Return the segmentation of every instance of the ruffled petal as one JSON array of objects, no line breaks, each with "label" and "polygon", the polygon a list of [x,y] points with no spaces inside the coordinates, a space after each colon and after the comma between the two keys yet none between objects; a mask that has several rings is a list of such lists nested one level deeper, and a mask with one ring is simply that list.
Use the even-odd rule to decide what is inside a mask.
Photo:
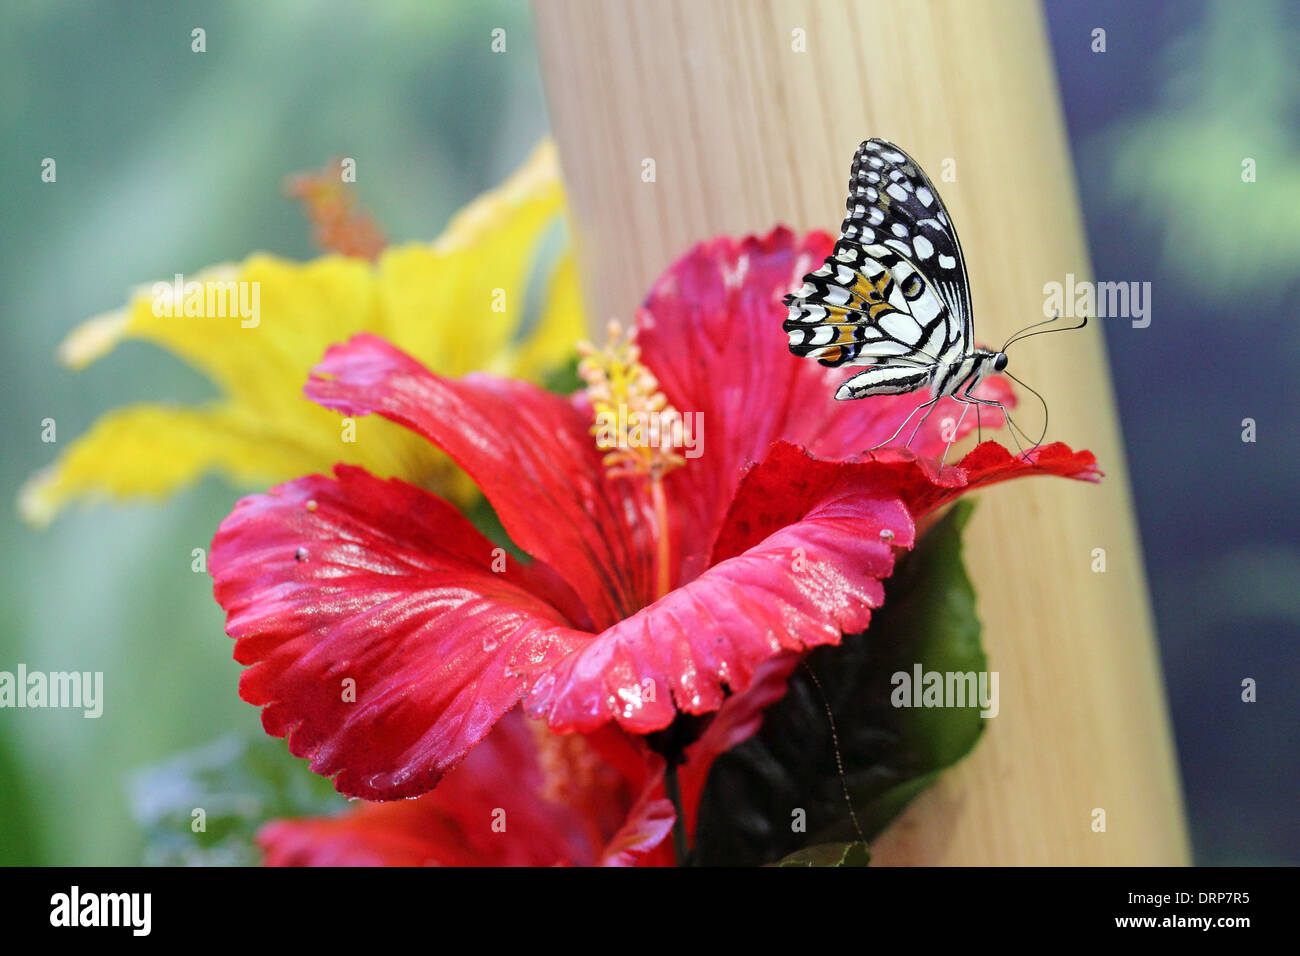
[{"label": "ruffled petal", "polygon": [[[748,547],[716,563],[701,575],[595,637],[536,681],[524,702],[530,713],[546,716],[552,729],[587,731],[612,718],[631,732],[644,733],[667,727],[677,711],[699,714],[718,710],[728,690],[739,692],[749,686],[759,665],[780,653],[839,641],[842,633],[863,630],[884,596],[881,581],[892,573],[896,549],[911,547],[914,529],[911,516],[898,498],[878,494],[869,481],[821,485],[817,496],[804,499],[800,515],[784,508],[785,523],[751,539]],[[732,519],[743,524],[751,517],[741,512]],[[761,515],[767,504],[750,500]]]},{"label": "ruffled petal", "polygon": [[436,375],[385,341],[370,335],[359,335],[327,352],[304,390],[314,401],[348,415],[378,414],[412,429],[446,452],[476,483],[493,506],[510,538],[526,552],[551,566],[570,583],[585,605],[595,628],[607,626],[648,603],[653,589],[654,520],[648,497],[632,481],[608,479],[590,432],[590,420],[570,402],[523,382],[472,375],[456,382]]},{"label": "ruffled petal", "polygon": [[808,507],[848,481],[874,488],[877,494],[895,496],[917,519],[976,487],[1032,475],[1052,475],[1094,482],[1103,477],[1090,451],[1074,451],[1060,442],[1040,447],[1026,459],[1012,454],[995,442],[981,443],[957,464],[940,469],[937,462],[904,449],[885,449],[846,461],[821,459],[792,443],[776,442],[767,458],[744,476],[712,554],[712,561],[724,561],[751,548],[802,515]]},{"label": "ruffled petal", "polygon": [[236,639],[235,658],[250,667],[241,676],[240,696],[263,709],[263,725],[269,734],[288,737],[291,753],[310,758],[313,771],[335,777],[335,787],[345,794],[377,800],[413,796],[430,789],[520,698],[526,673],[573,650],[576,636],[559,608],[574,602],[553,581],[508,558],[447,503],[399,480],[382,481],[353,466],[337,466],[337,481],[315,475],[242,500],[217,531],[209,560],[216,598],[227,612],[227,632]]}]

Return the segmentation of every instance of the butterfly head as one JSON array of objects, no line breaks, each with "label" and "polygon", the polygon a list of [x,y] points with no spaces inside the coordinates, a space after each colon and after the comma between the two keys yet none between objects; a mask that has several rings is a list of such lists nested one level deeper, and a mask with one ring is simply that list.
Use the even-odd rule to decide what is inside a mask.
[{"label": "butterfly head", "polygon": [[977,347],[975,354],[977,360],[976,369],[980,380],[990,375],[1001,372],[1005,369],[1008,363],[1008,354],[1004,351],[995,351]]}]

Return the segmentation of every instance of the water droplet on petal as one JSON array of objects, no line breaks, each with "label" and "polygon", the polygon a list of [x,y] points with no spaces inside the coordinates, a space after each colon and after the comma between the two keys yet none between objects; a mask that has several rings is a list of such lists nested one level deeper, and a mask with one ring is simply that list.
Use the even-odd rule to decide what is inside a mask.
[{"label": "water droplet on petal", "polygon": [[484,637],[482,644],[484,653],[492,653],[498,648],[499,644],[497,640],[494,636],[489,635]]},{"label": "water droplet on petal", "polygon": [[296,549],[294,557],[295,561],[302,562],[309,560],[309,553],[306,548],[300,547]]},{"label": "water droplet on petal", "polygon": [[306,501],[306,509],[310,512],[315,512],[318,506],[317,502],[313,499]]},{"label": "water droplet on petal", "polygon": [[890,529],[886,528],[880,531],[879,535],[882,541],[892,541],[896,534]]}]

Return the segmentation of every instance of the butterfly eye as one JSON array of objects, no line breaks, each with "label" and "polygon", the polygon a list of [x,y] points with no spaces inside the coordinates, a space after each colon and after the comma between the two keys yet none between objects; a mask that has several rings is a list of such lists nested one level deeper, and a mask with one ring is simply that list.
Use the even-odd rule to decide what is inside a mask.
[{"label": "butterfly eye", "polygon": [[924,282],[919,274],[914,273],[902,283],[900,288],[904,296],[908,301],[912,301],[918,298],[924,289]]},{"label": "butterfly eye", "polygon": [[1006,353],[1000,353],[996,356],[994,365],[995,371],[1001,372],[1005,369],[1008,363],[1008,357]]}]

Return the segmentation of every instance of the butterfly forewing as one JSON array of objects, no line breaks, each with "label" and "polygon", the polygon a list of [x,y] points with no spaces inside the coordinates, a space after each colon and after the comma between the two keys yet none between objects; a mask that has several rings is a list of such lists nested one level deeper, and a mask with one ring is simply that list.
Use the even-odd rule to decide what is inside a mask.
[{"label": "butterfly forewing", "polygon": [[969,289],[959,241],[936,189],[914,160],[891,143],[876,138],[862,143],[853,160],[842,236],[823,266],[806,276],[803,288],[784,299],[790,312],[784,324],[793,353],[817,358],[823,365],[934,364],[960,356],[973,346]]},{"label": "butterfly forewing", "polygon": [[901,149],[885,140],[871,139],[862,143],[855,155],[851,170],[846,217],[841,228],[843,235],[866,244],[881,243],[915,264],[936,288],[960,324],[965,341],[970,341],[971,307],[967,274],[959,240],[938,191],[919,165]]}]

